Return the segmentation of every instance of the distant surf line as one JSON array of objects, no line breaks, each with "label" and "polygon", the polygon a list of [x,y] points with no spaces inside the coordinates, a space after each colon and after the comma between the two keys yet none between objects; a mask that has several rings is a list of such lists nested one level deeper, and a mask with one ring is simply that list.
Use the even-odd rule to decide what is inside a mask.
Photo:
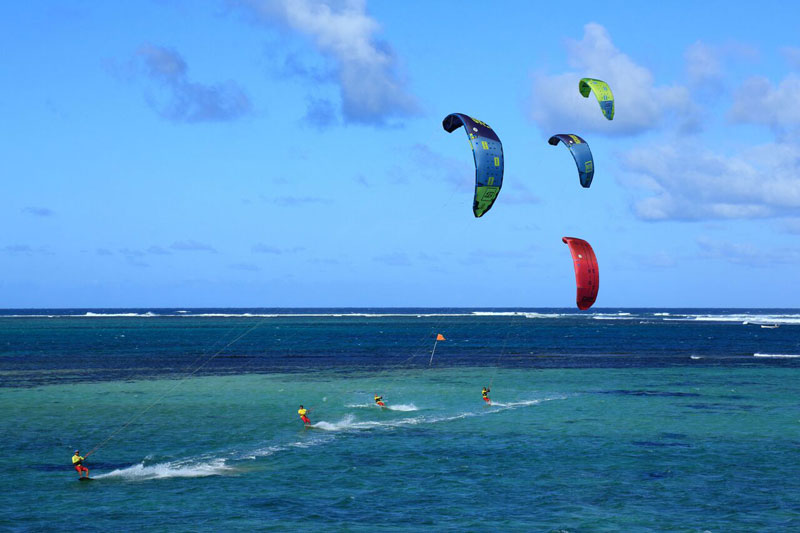
[{"label": "distant surf line", "polygon": [[60,312],[28,313],[0,314],[0,318],[72,318],[76,319],[143,318],[153,319],[170,317],[191,318],[253,318],[270,319],[303,318],[471,318],[581,319],[586,320],[626,321],[646,319],[661,322],[709,322],[740,323],[744,325],[800,325],[800,313],[759,313],[757,309],[750,313],[734,312],[724,313],[692,312],[688,310],[682,312],[658,310],[647,311],[635,310],[609,310],[599,309],[591,313],[580,313],[569,310],[519,310],[493,311],[474,309],[429,310],[421,308],[416,310],[398,310],[392,309],[369,311],[325,310],[327,311],[298,312],[294,309],[280,310],[243,310],[237,313],[230,310],[203,310],[197,313],[190,310],[141,309],[95,310],[80,309],[73,312]]}]

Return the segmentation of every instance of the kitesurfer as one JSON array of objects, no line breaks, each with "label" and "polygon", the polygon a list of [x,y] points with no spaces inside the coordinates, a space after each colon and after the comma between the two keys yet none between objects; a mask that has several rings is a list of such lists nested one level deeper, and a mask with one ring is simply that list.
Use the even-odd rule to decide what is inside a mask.
[{"label": "kitesurfer", "polygon": [[311,423],[310,419],[307,416],[307,412],[308,414],[309,410],[304,408],[301,404],[299,407],[298,413],[303,423],[307,425]]},{"label": "kitesurfer", "polygon": [[484,386],[482,390],[482,397],[484,401],[488,404],[491,404],[491,400],[488,396],[489,391],[490,393],[490,388]]},{"label": "kitesurfer", "polygon": [[375,403],[379,406],[381,407],[385,407],[385,405],[383,401],[383,397],[378,395],[379,394],[375,394],[374,399]]},{"label": "kitesurfer", "polygon": [[85,458],[79,455],[79,450],[75,450],[74,454],[72,458],[72,462],[76,470],[79,474],[80,478],[84,477],[83,473],[85,472],[85,477],[88,478],[89,476],[89,470],[82,464]]}]

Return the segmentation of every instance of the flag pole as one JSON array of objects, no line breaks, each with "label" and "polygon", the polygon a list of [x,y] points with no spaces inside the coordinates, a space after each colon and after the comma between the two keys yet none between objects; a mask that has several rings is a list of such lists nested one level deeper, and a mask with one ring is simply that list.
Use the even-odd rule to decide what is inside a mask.
[{"label": "flag pole", "polygon": [[429,362],[429,367],[431,366],[436,347],[438,343],[439,340],[443,340],[442,341],[446,340],[444,336],[440,333],[438,334],[437,334],[435,338],[435,342],[432,350],[431,355]]},{"label": "flag pole", "polygon": [[435,352],[436,346],[438,342],[438,336],[434,344],[429,362],[429,367],[431,366],[433,357]]}]

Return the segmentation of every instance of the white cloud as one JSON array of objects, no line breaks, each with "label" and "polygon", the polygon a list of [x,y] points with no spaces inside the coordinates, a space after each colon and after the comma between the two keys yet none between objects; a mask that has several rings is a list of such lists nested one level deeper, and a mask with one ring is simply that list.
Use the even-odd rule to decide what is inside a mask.
[{"label": "white cloud", "polygon": [[709,44],[701,41],[697,41],[688,47],[684,54],[686,62],[686,70],[689,86],[695,91],[699,91],[707,96],[717,96],[726,91],[726,63],[758,60],[758,50],[745,43],[731,41],[721,44]]},{"label": "white cloud", "polygon": [[734,96],[734,102],[729,113],[729,118],[736,123],[746,123],[767,126],[777,135],[781,136],[800,130],[800,77],[795,74],[791,74],[775,85],[765,77],[752,77],[745,80]]},{"label": "white cloud", "polygon": [[794,144],[771,143],[747,149],[734,156],[725,157],[688,142],[636,148],[623,155],[621,166],[635,176],[635,182],[642,188],[649,190],[653,194],[635,203],[634,210],[638,217],[647,220],[695,220],[774,217],[800,213],[800,147]]},{"label": "white cloud", "polygon": [[383,124],[387,118],[417,113],[416,98],[406,89],[406,81],[397,73],[397,60],[391,48],[375,39],[380,27],[378,22],[367,14],[365,0],[241,0],[236,3],[253,11],[262,19],[279,21],[294,30],[311,37],[318,50],[335,61],[342,102],[342,112],[346,121],[360,123]]},{"label": "white cloud", "polygon": [[[628,56],[616,48],[605,28],[597,23],[590,23],[585,26],[583,39],[579,41],[570,40],[566,44],[569,64],[576,71],[554,75],[539,74],[534,76],[531,117],[547,134],[565,131],[600,132],[615,135],[633,135],[655,128],[667,121],[674,122],[683,130],[697,129],[698,111],[686,87],[656,85],[653,74],[646,68],[637,64]],[[581,96],[578,90],[579,80],[583,77],[592,77],[604,80],[609,84],[614,94],[616,111],[613,121],[607,121],[603,116],[593,95],[586,99]]]},{"label": "white cloud", "polygon": [[159,115],[166,119],[179,122],[228,121],[240,118],[251,112],[251,103],[245,92],[235,83],[229,82],[206,85],[189,81],[187,64],[177,51],[168,48],[147,44],[140,48],[137,54],[141,60],[146,75],[152,80],[160,83],[166,91],[166,95],[161,97],[147,96],[147,101]]},{"label": "white cloud", "polygon": [[706,88],[718,91],[722,88],[723,69],[720,54],[714,47],[700,41],[697,41],[688,47],[684,55],[686,62],[687,74],[690,85],[697,88]]}]

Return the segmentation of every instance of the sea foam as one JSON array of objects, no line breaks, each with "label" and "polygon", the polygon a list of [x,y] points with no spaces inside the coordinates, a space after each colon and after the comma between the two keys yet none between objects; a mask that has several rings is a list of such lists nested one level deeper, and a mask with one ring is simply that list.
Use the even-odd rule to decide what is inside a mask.
[{"label": "sea foam", "polygon": [[128,481],[142,481],[156,479],[204,477],[234,473],[234,468],[227,466],[224,459],[218,459],[208,462],[194,462],[189,461],[167,462],[148,465],[141,463],[125,468],[114,470],[108,473],[94,476],[95,479],[111,479],[116,478]]}]

